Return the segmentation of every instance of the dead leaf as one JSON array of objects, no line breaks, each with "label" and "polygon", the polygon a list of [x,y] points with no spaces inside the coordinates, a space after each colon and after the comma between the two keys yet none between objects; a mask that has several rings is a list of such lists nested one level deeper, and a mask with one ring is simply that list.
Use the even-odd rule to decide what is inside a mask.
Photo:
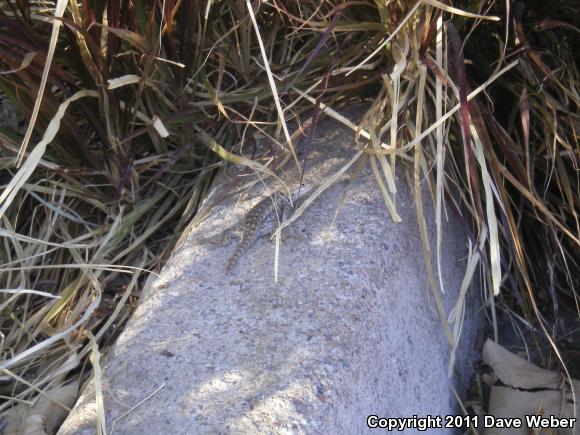
[{"label": "dead leaf", "polygon": [[[526,435],[530,433],[541,434],[555,434],[570,435],[574,434],[574,428],[559,428],[535,429],[529,428],[527,417],[538,415],[548,417],[572,419],[580,414],[580,407],[577,402],[575,410],[571,385],[561,373],[543,369],[514,354],[491,340],[486,341],[482,355],[483,361],[493,369],[496,381],[492,387],[488,414],[496,418],[515,419],[520,419],[523,423],[521,428],[510,428],[490,427],[485,430],[485,435],[511,434],[516,435]],[[580,382],[572,379],[572,387],[576,393],[580,393]]]}]

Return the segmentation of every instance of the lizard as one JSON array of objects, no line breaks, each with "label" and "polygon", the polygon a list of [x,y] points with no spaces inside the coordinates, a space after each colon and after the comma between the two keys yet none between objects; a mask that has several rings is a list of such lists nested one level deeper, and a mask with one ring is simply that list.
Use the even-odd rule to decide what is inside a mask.
[{"label": "lizard", "polygon": [[262,232],[262,223],[271,216],[276,214],[278,218],[284,217],[284,211],[290,208],[294,208],[298,206],[297,202],[305,198],[308,192],[312,191],[313,185],[297,189],[297,196],[292,203],[290,198],[280,193],[271,196],[267,196],[261,200],[247,213],[242,226],[242,232],[238,243],[233,253],[227,262],[224,270],[228,273],[232,271],[241,257],[252,245],[260,236]]}]

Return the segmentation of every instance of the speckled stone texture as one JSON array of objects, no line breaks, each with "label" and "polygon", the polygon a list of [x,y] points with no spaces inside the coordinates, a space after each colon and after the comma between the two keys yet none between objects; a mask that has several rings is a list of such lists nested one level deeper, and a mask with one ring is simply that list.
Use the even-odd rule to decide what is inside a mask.
[{"label": "speckled stone texture", "polygon": [[[235,246],[199,242],[242,220],[245,212],[259,200],[254,191],[254,199],[232,197],[215,208],[208,219],[190,233],[184,243],[177,248],[156,283],[148,290],[124,333],[120,337],[105,364],[103,386],[108,429],[123,434],[355,434],[371,432],[366,426],[367,416],[402,417],[457,414],[458,409],[450,389],[447,371],[450,351],[426,277],[414,205],[406,182],[404,165],[399,162],[396,205],[404,222],[392,222],[368,165],[343,198],[345,183],[339,183],[324,193],[289,230],[289,238],[281,243],[279,281],[274,283],[274,245],[266,238],[259,239],[242,257],[231,275],[224,274],[224,267]],[[320,177],[334,172],[357,152],[353,132],[328,119],[320,124],[308,161],[308,174]],[[466,240],[457,222],[445,225],[442,269],[447,292],[444,298],[448,313],[455,301],[465,268]],[[478,356],[471,350],[480,324],[477,292],[470,288],[467,314],[453,382],[460,394],[465,391],[471,376],[470,365]],[[90,384],[59,434],[95,433],[94,386]],[[424,196],[430,239],[435,241],[435,228],[430,196]],[[156,393],[126,415],[122,415],[158,389]],[[342,206],[332,226],[338,203]]]}]

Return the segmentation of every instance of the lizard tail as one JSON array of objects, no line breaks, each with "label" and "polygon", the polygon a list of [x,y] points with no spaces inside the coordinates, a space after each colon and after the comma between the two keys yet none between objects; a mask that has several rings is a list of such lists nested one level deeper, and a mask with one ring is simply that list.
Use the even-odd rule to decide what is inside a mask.
[{"label": "lizard tail", "polygon": [[244,253],[250,245],[246,237],[242,236],[242,240],[238,245],[236,249],[226,264],[225,271],[229,273],[237,264],[239,260]]},{"label": "lizard tail", "polygon": [[226,272],[230,272],[237,264],[240,258],[241,254],[240,250],[236,250],[229,259],[226,264],[225,269]]}]

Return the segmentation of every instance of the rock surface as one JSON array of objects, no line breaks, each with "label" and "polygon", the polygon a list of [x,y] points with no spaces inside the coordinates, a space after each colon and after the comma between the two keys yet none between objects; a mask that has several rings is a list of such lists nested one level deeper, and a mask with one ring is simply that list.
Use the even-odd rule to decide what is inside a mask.
[{"label": "rock surface", "polygon": [[[369,432],[366,416],[401,417],[459,414],[447,374],[450,350],[427,280],[413,201],[404,176],[405,168],[399,162],[396,205],[403,223],[393,223],[368,165],[350,187],[340,182],[319,197],[289,229],[289,238],[281,243],[278,282],[274,283],[274,246],[265,237],[257,241],[241,259],[231,275],[224,275],[223,267],[235,244],[222,245],[203,242],[239,220],[258,198],[232,197],[215,208],[208,219],[192,231],[175,252],[152,289],[148,291],[105,363],[103,386],[107,428],[123,434],[233,434],[260,433],[355,434]],[[321,177],[335,172],[357,152],[353,133],[333,121],[323,121],[309,156],[307,174]],[[447,313],[455,302],[464,273],[465,241],[457,223],[445,225],[442,269],[447,292],[444,296]],[[471,350],[479,327],[477,299],[472,288],[453,381],[460,394],[465,390],[471,377],[470,364],[479,357]],[[94,386],[90,383],[59,434],[94,433],[96,412]],[[430,239],[435,241],[435,229],[430,197],[424,196]]]}]

